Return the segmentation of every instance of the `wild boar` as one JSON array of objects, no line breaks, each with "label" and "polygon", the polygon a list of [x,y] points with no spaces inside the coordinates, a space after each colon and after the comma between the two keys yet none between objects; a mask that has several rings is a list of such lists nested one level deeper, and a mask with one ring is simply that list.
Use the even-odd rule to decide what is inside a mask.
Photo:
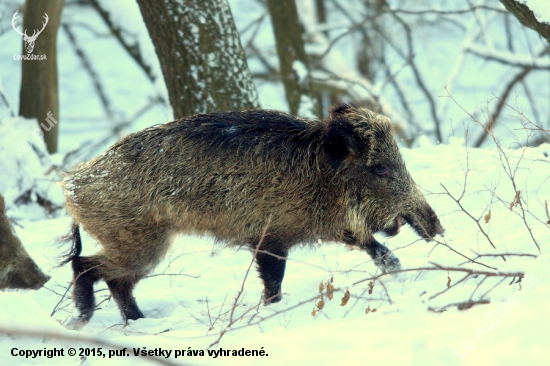
[{"label": "wild boar", "polygon": [[0,193],[0,289],[12,288],[27,289],[37,289],[43,286],[50,278],[42,272],[29,255],[17,237],[5,212],[5,205],[4,198]]},{"label": "wild boar", "polygon": [[[94,309],[93,283],[101,279],[105,280],[125,319],[136,319],[144,317],[132,294],[134,286],[162,260],[174,235],[182,233],[209,236],[229,246],[256,247],[269,217],[270,223],[255,260],[264,286],[263,298],[265,305],[281,301],[281,286],[289,249],[300,244],[316,244],[322,241],[337,241],[358,247],[368,253],[384,272],[401,268],[398,258],[372,236],[379,231],[394,236],[406,221],[420,236],[428,240],[444,232],[436,214],[423,197],[407,170],[393,136],[390,119],[365,109],[342,104],[332,107],[326,120],[305,119],[274,110],[253,110],[202,114],[151,127],[125,137],[93,160],[74,167],[63,179],[67,210],[74,219],[72,232],[73,246],[66,262],[71,261],[74,272],[74,299],[79,313],[78,322],[86,323],[91,317]],[[93,256],[80,256],[82,247],[79,224],[102,245],[102,250]]]}]

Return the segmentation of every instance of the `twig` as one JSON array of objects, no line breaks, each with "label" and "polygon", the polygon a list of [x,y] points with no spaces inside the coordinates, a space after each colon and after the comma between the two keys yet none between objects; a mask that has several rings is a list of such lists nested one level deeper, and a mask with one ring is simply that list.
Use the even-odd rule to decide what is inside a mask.
[{"label": "twig", "polygon": [[103,108],[105,113],[108,117],[112,117],[114,113],[109,100],[97,73],[93,68],[90,62],[76,39],[74,34],[68,24],[64,23],[61,26],[66,33],[68,37],[69,42],[73,47],[84,68],[89,74],[95,89],[101,102]]},{"label": "twig", "polygon": [[478,227],[482,233],[486,238],[491,245],[492,247],[496,249],[496,247],[491,240],[489,236],[485,231],[481,225],[480,226],[479,220],[474,217],[464,208],[460,202],[460,198],[456,199],[447,189],[444,185],[440,183],[440,184],[451,198],[458,204],[462,211],[468,215],[471,219],[475,221]]},{"label": "twig", "polygon": [[253,257],[245,273],[245,275],[241,283],[241,287],[235,298],[230,314],[229,321],[228,325],[220,332],[218,339],[209,345],[208,348],[209,349],[219,343],[221,339],[226,332],[234,323],[242,318],[248,311],[235,320],[234,317],[234,313],[237,306],[238,302],[244,291],[244,287],[249,274],[251,268],[257,256],[259,249],[265,238],[267,233],[267,230],[271,222],[271,215],[270,215],[264,227],[260,238],[257,244],[253,253]]},{"label": "twig", "polygon": [[119,42],[123,48],[138,65],[143,71],[150,81],[154,82],[156,78],[154,74],[151,66],[147,64],[141,56],[140,45],[136,40],[134,44],[129,44],[123,37],[124,30],[116,25],[115,25],[107,11],[101,7],[99,1],[95,0],[88,0],[89,4],[95,9],[110,30],[112,34]]},{"label": "twig", "polygon": [[433,267],[420,267],[408,269],[403,269],[390,272],[383,273],[379,275],[360,280],[353,283],[354,286],[360,283],[373,280],[377,280],[382,277],[391,274],[395,274],[407,272],[418,271],[439,271],[460,272],[467,273],[471,276],[472,275],[482,275],[488,277],[515,277],[524,278],[524,272],[502,272],[498,271],[494,272],[474,270],[465,268],[457,267],[444,267],[432,262],[429,263],[433,265]]},{"label": "twig", "polygon": [[505,102],[509,95],[512,89],[517,83],[522,81],[525,77],[533,68],[531,67],[525,67],[522,71],[515,76],[506,86],[503,93],[501,98],[498,98],[499,102],[495,110],[492,114],[487,123],[484,127],[482,134],[474,144],[475,147],[480,147],[483,143],[491,130],[493,129],[496,122],[502,110],[505,105]]}]

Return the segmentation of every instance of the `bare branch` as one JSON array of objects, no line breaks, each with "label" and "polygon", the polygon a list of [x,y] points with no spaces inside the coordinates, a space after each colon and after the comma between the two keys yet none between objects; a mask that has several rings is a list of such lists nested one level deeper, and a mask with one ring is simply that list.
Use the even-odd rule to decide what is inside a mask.
[{"label": "bare branch", "polygon": [[462,197],[457,199],[451,194],[443,184],[440,184],[447,193],[447,195],[457,203],[463,212],[467,214],[471,219],[475,221],[482,234],[483,234],[491,245],[492,247],[496,249],[496,247],[493,243],[489,236],[485,231],[481,225],[480,226],[479,220],[472,216],[463,206],[460,201]]},{"label": "bare branch", "polygon": [[367,281],[376,280],[386,275],[417,271],[438,271],[459,272],[466,273],[470,276],[478,275],[482,275],[488,277],[513,277],[524,278],[524,272],[514,272],[486,271],[482,271],[470,269],[459,267],[444,267],[432,262],[429,263],[433,265],[433,267],[420,267],[407,269],[403,269],[390,272],[383,273],[376,276],[371,277],[360,280],[353,283],[354,286]]},{"label": "bare branch", "polygon": [[87,0],[90,5],[94,8],[110,30],[112,35],[116,38],[122,47],[128,54],[138,65],[143,71],[150,81],[154,82],[157,76],[154,74],[151,66],[147,64],[141,56],[140,45],[136,40],[133,44],[129,44],[123,36],[124,30],[116,25],[112,20],[108,11],[102,8],[98,0]]},{"label": "bare branch", "polygon": [[[464,51],[477,56],[478,56],[487,60],[494,61],[507,65],[524,68],[529,68],[533,70],[550,70],[550,60],[546,59],[538,58],[533,59],[528,57],[517,55],[512,53],[489,48],[484,45],[480,45],[470,44]],[[539,53],[539,57],[548,52],[548,46],[544,50]]]}]

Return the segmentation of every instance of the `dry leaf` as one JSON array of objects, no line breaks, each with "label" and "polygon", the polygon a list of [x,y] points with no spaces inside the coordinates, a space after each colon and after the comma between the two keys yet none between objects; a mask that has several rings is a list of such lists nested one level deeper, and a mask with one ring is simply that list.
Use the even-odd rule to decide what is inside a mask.
[{"label": "dry leaf", "polygon": [[319,312],[317,310],[313,310],[311,314],[313,316],[317,316],[315,315]]},{"label": "dry leaf", "polygon": [[369,289],[368,292],[370,294],[372,294],[373,290],[373,283],[371,280],[368,284]]},{"label": "dry leaf", "polygon": [[322,281],[319,285],[319,293],[322,293],[324,289],[324,284]]},{"label": "dry leaf", "polygon": [[333,276],[331,276],[330,282],[333,283]]},{"label": "dry leaf", "polygon": [[316,306],[318,306],[316,307],[320,310],[322,310],[322,309],[324,306],[324,302],[323,300],[319,300],[319,301]]},{"label": "dry leaf", "polygon": [[484,219],[486,224],[490,221],[491,217],[491,211],[489,210],[487,214],[484,217]]},{"label": "dry leaf", "polygon": [[512,210],[514,206],[515,206],[519,205],[520,201],[520,193],[522,193],[518,190],[516,193],[516,194],[513,201],[511,202],[510,206],[510,210]]},{"label": "dry leaf", "polygon": [[371,312],[370,306],[368,306],[365,311],[367,315],[370,311]]},{"label": "dry leaf", "polygon": [[349,290],[346,290],[346,292],[342,298],[341,301],[341,306],[345,306],[349,300],[351,295],[350,294]]},{"label": "dry leaf", "polygon": [[451,279],[448,275],[447,287],[450,288],[451,284]]},{"label": "dry leaf", "polygon": [[328,284],[327,287],[327,298],[328,296],[329,300],[332,300],[333,298],[334,286],[330,284]]},{"label": "dry leaf", "polygon": [[372,310],[373,313],[377,311],[376,307],[375,309],[374,307]]}]

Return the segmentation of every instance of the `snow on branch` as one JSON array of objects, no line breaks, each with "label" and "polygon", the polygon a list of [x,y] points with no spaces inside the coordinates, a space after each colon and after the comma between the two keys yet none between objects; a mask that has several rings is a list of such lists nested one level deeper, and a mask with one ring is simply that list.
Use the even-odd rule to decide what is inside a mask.
[{"label": "snow on branch", "polygon": [[[546,59],[540,58],[534,59],[528,56],[520,55],[505,51],[502,51],[482,45],[471,44],[466,47],[465,51],[488,60],[495,61],[504,64],[520,67],[528,67],[532,69],[549,70],[550,68],[550,59]],[[548,52],[547,49],[543,54]]]}]

